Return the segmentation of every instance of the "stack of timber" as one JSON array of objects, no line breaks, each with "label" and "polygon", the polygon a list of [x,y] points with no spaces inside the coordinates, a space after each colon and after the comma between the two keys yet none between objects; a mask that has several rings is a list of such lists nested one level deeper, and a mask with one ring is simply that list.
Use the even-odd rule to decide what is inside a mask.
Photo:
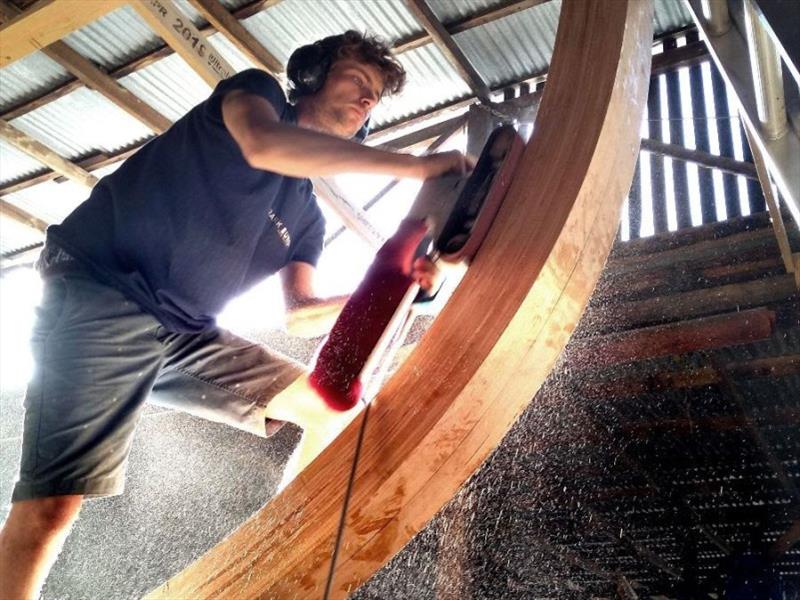
[{"label": "stack of timber", "polygon": [[[724,596],[740,575],[771,580],[788,598],[800,593],[800,297],[784,267],[766,212],[648,238],[616,243],[590,304],[554,371],[497,450],[426,529],[353,597],[359,600],[376,597],[410,597],[427,588],[433,597],[687,598]],[[793,224],[789,233],[794,250],[800,248],[800,235]],[[761,575],[746,572],[756,564]]]}]

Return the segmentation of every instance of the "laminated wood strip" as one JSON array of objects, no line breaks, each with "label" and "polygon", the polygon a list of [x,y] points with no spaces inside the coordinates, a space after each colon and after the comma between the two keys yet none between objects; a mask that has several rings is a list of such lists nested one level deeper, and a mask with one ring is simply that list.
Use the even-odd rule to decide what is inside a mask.
[{"label": "laminated wood strip", "polygon": [[[649,79],[653,5],[639,0],[600,3],[569,0],[563,4],[549,80],[534,133],[504,203],[483,246],[455,293],[414,352],[385,385],[372,405],[359,462],[331,597],[343,598],[377,571],[433,517],[493,450],[540,387],[566,343],[594,287],[615,235],[621,203],[629,189],[638,151],[638,136]],[[322,596],[359,425],[354,422],[276,498],[208,553],[152,593],[151,598],[309,598]]]}]

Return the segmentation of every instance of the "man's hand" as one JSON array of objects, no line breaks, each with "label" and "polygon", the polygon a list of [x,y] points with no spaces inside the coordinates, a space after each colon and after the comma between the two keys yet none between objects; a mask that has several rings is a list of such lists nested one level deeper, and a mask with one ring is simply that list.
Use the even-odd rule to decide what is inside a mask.
[{"label": "man's hand", "polygon": [[419,285],[421,289],[430,294],[436,292],[441,283],[441,272],[437,265],[428,257],[424,256],[416,259],[412,266],[412,271],[411,275],[415,282]]},{"label": "man's hand", "polygon": [[473,170],[476,162],[472,157],[465,155],[458,151],[455,150],[446,152],[432,154],[418,157],[418,162],[416,177],[420,179],[427,179],[450,173],[465,175]]}]

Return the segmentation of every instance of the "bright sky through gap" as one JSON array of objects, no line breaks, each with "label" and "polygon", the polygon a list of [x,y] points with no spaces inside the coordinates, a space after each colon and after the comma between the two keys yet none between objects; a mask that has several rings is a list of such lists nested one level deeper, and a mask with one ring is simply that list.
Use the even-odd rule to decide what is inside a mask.
[{"label": "bright sky through gap", "polygon": [[[731,125],[733,141],[734,158],[740,161],[744,161],[743,136],[743,132],[741,126],[741,120],[738,116],[739,112],[739,105],[736,96],[728,88],[728,102],[731,114]],[[746,216],[750,214],[750,205],[749,192],[745,176],[738,175],[736,178],[739,194],[740,209],[741,215]]]},{"label": "bright sky through gap", "polygon": [[[701,67],[701,71],[704,89],[705,92],[704,97],[709,128],[709,143],[710,153],[719,156],[720,152],[719,135],[717,123],[717,116],[712,89],[711,66],[707,60]],[[727,219],[727,209],[725,203],[722,173],[717,169],[713,169],[712,175],[716,213],[718,221]]]},{"label": "bright sky through gap", "polygon": [[[691,85],[688,68],[684,67],[678,70],[680,90],[681,109],[683,117],[683,134],[685,147],[693,150],[697,148],[696,143],[693,118],[693,109],[691,101]],[[693,227],[702,224],[702,218],[699,188],[699,180],[698,167],[696,163],[687,162],[688,186],[691,220]]]},{"label": "bright sky through gap", "polygon": [[[667,221],[669,230],[673,231],[677,229],[677,218],[676,214],[673,172],[673,161],[671,157],[664,156],[664,172],[666,184],[665,189]],[[660,96],[661,108],[662,130],[663,141],[666,143],[671,143],[670,126],[670,118],[667,94],[667,81],[665,75],[659,75],[660,81]]]}]

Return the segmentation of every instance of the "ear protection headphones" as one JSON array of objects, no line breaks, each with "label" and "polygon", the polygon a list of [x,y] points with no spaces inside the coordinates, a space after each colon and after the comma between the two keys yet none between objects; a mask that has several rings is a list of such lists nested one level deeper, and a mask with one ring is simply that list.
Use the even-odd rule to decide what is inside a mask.
[{"label": "ear protection headphones", "polygon": [[[291,54],[287,66],[287,75],[295,98],[314,94],[322,88],[335,58],[337,50],[345,42],[345,34],[330,36],[316,42],[298,48]],[[352,138],[356,142],[363,143],[369,132],[369,119]]]}]

